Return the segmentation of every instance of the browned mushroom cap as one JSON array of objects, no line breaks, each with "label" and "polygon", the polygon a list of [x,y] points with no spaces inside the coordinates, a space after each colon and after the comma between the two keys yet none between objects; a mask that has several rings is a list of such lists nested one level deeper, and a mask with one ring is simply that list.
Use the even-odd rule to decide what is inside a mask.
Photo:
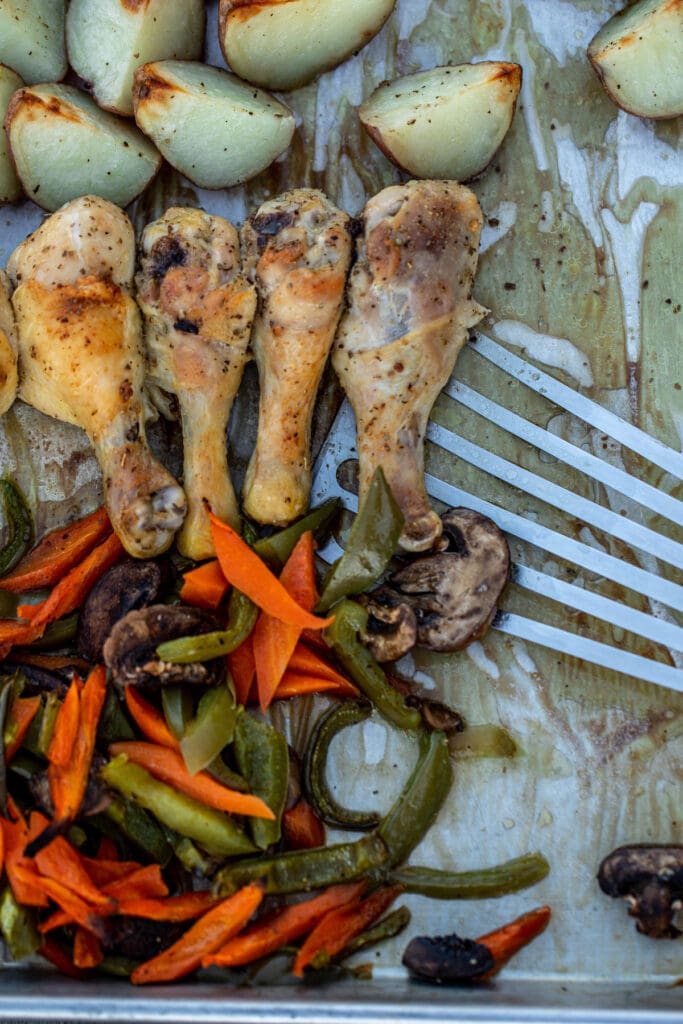
[{"label": "browned mushroom cap", "polygon": [[411,604],[417,616],[417,644],[437,651],[456,651],[483,635],[494,617],[498,601],[508,579],[510,562],[509,550],[504,535],[491,520],[471,510],[460,508],[450,510],[442,516],[447,548],[431,556],[415,559],[391,578],[390,584],[401,599]]},{"label": "browned mushroom cap", "polygon": [[682,933],[673,923],[674,914],[683,908],[683,845],[659,845],[635,844],[617,848],[600,863],[597,878],[602,891],[611,896],[625,898],[629,905],[629,914],[637,919],[636,926],[638,931],[652,938],[674,938]]},{"label": "browned mushroom cap", "polygon": [[361,634],[361,638],[377,662],[396,661],[413,648],[417,640],[417,618],[410,604],[401,599],[394,591],[387,587],[378,589],[366,595],[361,595],[358,599],[368,612],[367,629]]},{"label": "browned mushroom cap", "polygon": [[225,671],[223,658],[202,663],[196,662],[183,665],[161,661],[156,654],[156,648],[165,641],[191,635],[199,635],[220,629],[217,619],[202,610],[187,606],[154,605],[147,608],[130,612],[115,624],[103,650],[105,664],[111,669],[114,680],[119,686],[138,685],[152,688],[183,683],[194,685],[214,685],[221,681]]},{"label": "browned mushroom cap", "polygon": [[116,622],[129,612],[149,605],[157,600],[168,575],[160,563],[150,560],[127,559],[112,568],[102,576],[90,592],[80,612],[78,630],[78,650],[91,663],[101,662],[104,645]]},{"label": "browned mushroom cap", "polygon": [[488,947],[472,940],[460,938],[456,933],[451,935],[432,937],[420,936],[411,940],[403,954],[402,963],[410,972],[412,976],[420,980],[442,983],[460,982],[477,978],[494,968],[494,958]]}]

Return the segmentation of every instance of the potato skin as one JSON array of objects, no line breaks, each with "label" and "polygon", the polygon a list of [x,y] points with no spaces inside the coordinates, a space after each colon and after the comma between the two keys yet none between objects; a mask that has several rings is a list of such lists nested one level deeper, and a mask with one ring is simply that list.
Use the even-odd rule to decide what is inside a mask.
[{"label": "potato skin", "polygon": [[[16,202],[22,196],[23,191],[13,163],[8,139],[6,134],[0,127],[0,204]],[[4,121],[7,108],[14,92],[23,87],[24,83],[18,74],[12,69],[0,63],[0,122]]]}]

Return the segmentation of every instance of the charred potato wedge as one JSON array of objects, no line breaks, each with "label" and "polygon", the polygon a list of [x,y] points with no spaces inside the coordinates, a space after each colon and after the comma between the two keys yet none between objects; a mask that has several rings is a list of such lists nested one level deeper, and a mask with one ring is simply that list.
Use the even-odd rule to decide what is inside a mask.
[{"label": "charred potato wedge", "polygon": [[236,74],[245,79],[270,89],[287,91],[305,85],[321,73],[334,67],[367,44],[380,30],[393,10],[396,0],[286,0],[221,0],[219,11],[219,40],[227,63]]},{"label": "charred potato wedge", "polygon": [[66,75],[67,67],[65,40],[65,0],[1,0],[0,5],[0,61],[10,66],[29,84],[50,81],[59,81]]},{"label": "charred potato wedge", "polygon": [[414,177],[467,181],[483,171],[497,152],[511,124],[521,84],[522,70],[518,63],[484,62],[439,67],[406,76],[391,82],[382,83],[359,109],[360,120],[371,138],[394,164]]},{"label": "charred potato wedge", "polygon": [[17,346],[15,332],[15,321],[10,299],[11,293],[11,286],[10,281],[6,273],[0,269],[0,415],[4,414],[12,405],[16,396],[18,383],[17,366]]},{"label": "charred potato wedge", "polygon": [[148,61],[174,58],[194,60],[202,56],[205,20],[204,0],[148,0],[144,3],[132,3],[128,0],[71,0],[66,25],[68,55],[71,66],[89,85],[96,100],[100,106],[126,116],[133,116],[132,86],[135,69]]},{"label": "charred potato wedge", "polygon": [[91,98],[73,87],[62,85],[42,85],[21,89],[14,93],[7,110],[5,125],[18,176],[27,195],[46,210],[53,211],[72,199],[87,194],[96,194],[121,206],[126,206],[143,191],[159,169],[162,159],[150,142],[132,125],[100,109]]},{"label": "charred potato wedge", "polygon": [[[0,130],[0,203],[9,203],[14,202],[22,196],[22,189],[12,159],[7,136],[5,132]],[[17,73],[7,66],[0,64],[0,120],[4,120],[7,108],[13,93],[24,85],[22,80]]]},{"label": "charred potato wedge", "polygon": [[196,185],[209,189],[226,188],[249,180],[267,167],[289,146],[295,127],[294,117],[288,108],[266,93],[217,68],[194,62],[163,61],[146,64],[136,71],[133,94],[136,121],[144,133],[152,139],[168,162]]},{"label": "charred potato wedge", "polygon": [[587,52],[590,61],[609,97],[622,109],[637,116],[661,119],[674,117],[683,114],[683,0],[640,0],[610,19],[590,42]]}]

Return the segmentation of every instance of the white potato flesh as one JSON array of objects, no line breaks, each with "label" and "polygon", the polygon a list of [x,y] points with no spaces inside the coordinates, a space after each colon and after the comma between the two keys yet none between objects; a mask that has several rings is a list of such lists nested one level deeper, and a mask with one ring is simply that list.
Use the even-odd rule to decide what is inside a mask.
[{"label": "white potato flesh", "polygon": [[17,347],[15,321],[10,299],[12,290],[10,280],[4,271],[0,269],[0,415],[4,414],[12,405],[16,396],[18,384],[17,361]]},{"label": "white potato flesh", "polygon": [[100,109],[91,98],[73,87],[61,85],[40,85],[18,90],[10,101],[6,118],[6,127],[17,172],[26,194],[44,209],[53,211],[72,199],[88,194],[95,194],[124,207],[141,193],[157,172],[162,162],[162,157],[134,125]]},{"label": "white potato flesh", "polygon": [[662,119],[683,115],[683,0],[641,0],[616,15],[606,23],[588,45],[588,56],[609,97],[623,109],[638,116]]},{"label": "white potato flesh", "polygon": [[0,61],[14,69],[27,84],[60,80],[66,75],[67,67],[65,40],[65,0],[0,0]]},{"label": "white potato flesh", "polygon": [[250,179],[270,165],[290,144],[295,125],[291,111],[270,95],[217,68],[193,62],[166,61],[146,64],[136,72],[134,90],[135,117],[139,126],[154,142],[168,162],[196,185],[209,189],[227,188]]},{"label": "white potato flesh", "polygon": [[204,0],[71,0],[67,18],[67,50],[71,67],[88,83],[99,106],[127,116],[133,116],[132,90],[134,70],[146,62],[170,58],[199,59],[203,50],[205,19]]},{"label": "white potato flesh", "polygon": [[469,180],[485,169],[499,148],[511,124],[521,83],[522,69],[518,64],[497,62],[481,62],[439,67],[383,83],[360,107],[359,116],[364,127],[386,156],[400,168],[416,178]]},{"label": "white potato flesh", "polygon": [[17,73],[3,64],[0,64],[0,203],[14,202],[22,196],[22,188],[15,170],[6,133],[1,128],[11,96],[18,89],[25,85]]},{"label": "white potato flesh", "polygon": [[380,30],[395,7],[396,0],[271,0],[221,0],[219,11],[219,37],[224,56],[231,69],[242,78],[271,89],[288,90],[304,85],[321,73],[334,67],[367,44]]}]

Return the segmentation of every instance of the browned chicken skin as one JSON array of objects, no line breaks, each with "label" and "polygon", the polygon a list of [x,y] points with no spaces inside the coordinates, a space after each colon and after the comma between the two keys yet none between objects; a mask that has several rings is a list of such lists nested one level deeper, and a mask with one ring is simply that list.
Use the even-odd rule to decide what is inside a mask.
[{"label": "browned chicken skin", "polygon": [[331,204],[320,191],[294,190],[262,205],[243,227],[245,266],[258,288],[259,304],[251,345],[259,368],[260,398],[257,444],[248,468],[243,493],[245,513],[261,523],[285,525],[306,510],[310,491],[310,428],[317,391],[340,316],[351,254],[350,218]]},{"label": "browned chicken skin", "polygon": [[139,311],[130,293],[133,281],[135,246],[132,225],[120,208],[98,197],[89,196],[74,200],[55,212],[13,253],[7,269],[16,287],[12,300],[16,316],[21,373],[20,398],[46,414],[84,428],[94,447],[103,475],[106,504],[113,526],[129,553],[137,557],[152,557],[168,549],[185,515],[186,503],[182,489],[152,454],[145,439],[146,408],[143,391],[145,369]]},{"label": "browned chicken skin", "polygon": [[357,240],[357,260],[350,278],[349,307],[341,323],[334,346],[333,363],[356,414],[361,501],[377,466],[381,466],[406,520],[400,543],[405,550],[419,551],[431,549],[443,530],[439,516],[431,509],[424,483],[424,436],[431,407],[450,376],[469,329],[479,321],[486,311],[471,299],[482,219],[477,199],[470,190],[452,181],[416,181],[385,189],[367,203],[363,215],[364,232]]},{"label": "browned chicken skin", "polygon": [[141,268],[137,277],[138,299],[146,319],[146,336],[150,381],[178,397],[184,444],[184,485],[190,510],[177,539],[180,552],[197,560],[210,557],[214,552],[207,510],[207,502],[218,517],[238,527],[239,511],[228,468],[226,431],[232,405],[242,377],[256,304],[255,289],[241,273],[238,231],[227,221],[195,209],[173,208],[144,230],[141,245]]}]

